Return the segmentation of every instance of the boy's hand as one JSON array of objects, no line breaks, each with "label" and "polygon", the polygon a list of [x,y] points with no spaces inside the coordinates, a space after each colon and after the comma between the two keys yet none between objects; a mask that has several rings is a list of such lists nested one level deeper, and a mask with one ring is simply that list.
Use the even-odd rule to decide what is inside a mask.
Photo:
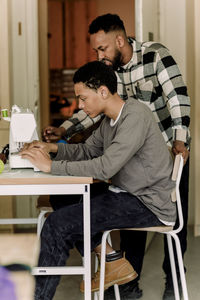
[{"label": "boy's hand", "polygon": [[21,157],[27,159],[35,166],[40,170],[44,172],[49,173],[51,172],[51,168],[52,162],[48,153],[43,148],[39,147],[32,147],[24,149],[20,153]]},{"label": "boy's hand", "polygon": [[46,152],[48,153],[53,152],[51,153],[56,153],[58,149],[58,146],[56,144],[52,143],[47,143],[39,141],[34,141],[31,143],[26,143],[21,151],[21,152],[25,150],[29,150],[34,148],[38,148],[42,149]]}]

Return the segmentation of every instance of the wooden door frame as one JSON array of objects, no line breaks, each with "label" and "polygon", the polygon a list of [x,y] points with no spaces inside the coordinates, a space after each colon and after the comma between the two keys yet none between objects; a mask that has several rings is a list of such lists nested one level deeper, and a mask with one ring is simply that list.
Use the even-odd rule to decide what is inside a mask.
[{"label": "wooden door frame", "polygon": [[40,111],[41,129],[50,124],[50,120],[49,91],[49,75],[48,54],[48,0],[44,0],[42,1],[38,1],[38,7],[39,29],[39,63],[40,85]]}]

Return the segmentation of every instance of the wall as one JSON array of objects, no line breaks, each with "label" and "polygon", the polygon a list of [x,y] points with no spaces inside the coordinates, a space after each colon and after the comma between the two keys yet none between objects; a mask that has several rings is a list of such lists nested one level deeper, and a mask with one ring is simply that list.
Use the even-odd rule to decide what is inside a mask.
[{"label": "wall", "polygon": [[[186,80],[186,23],[186,0],[160,0],[160,42],[167,46],[170,52],[177,62],[182,74],[184,79]],[[178,11],[178,16],[176,15]]]},{"label": "wall", "polygon": [[[159,41],[160,38],[159,33],[159,0],[143,0],[142,3],[142,20],[143,18],[142,26],[143,26],[142,30],[143,34],[142,39],[144,41],[150,41],[148,40],[155,41]],[[153,38],[150,38],[149,33],[153,33]]]},{"label": "wall", "polygon": [[192,140],[190,162],[190,197],[193,205],[189,208],[194,210],[194,234],[200,236],[200,187],[199,183],[200,173],[200,151],[199,153],[200,145],[200,103],[199,99],[200,91],[200,37],[199,33],[200,23],[200,0],[187,0],[187,14],[189,22],[189,26],[187,34],[187,51],[188,65],[187,71],[189,87],[192,96],[191,99],[191,130]]},{"label": "wall", "polygon": [[[0,109],[5,108],[10,108],[10,63],[9,65],[10,56],[9,45],[10,47],[9,38],[10,29],[9,22],[9,9],[10,1],[6,0],[1,0],[0,3]],[[9,218],[13,217],[14,210],[13,201],[11,196],[0,196],[0,218]],[[0,150],[4,146],[9,142],[9,123],[3,120],[0,120]],[[13,225],[0,225],[0,231],[9,232],[13,230]]]},{"label": "wall", "polygon": [[11,69],[12,82],[11,80],[12,100],[12,104],[16,104],[23,107],[29,107],[34,112],[38,126],[38,130],[40,133],[40,128],[39,124],[40,120],[38,111],[39,107],[39,77],[38,46],[38,13],[37,0],[25,1],[27,0],[11,0],[11,8],[10,13],[11,17],[11,54],[12,58]]},{"label": "wall", "polygon": [[118,14],[123,21],[128,35],[131,36],[135,36],[135,1],[133,0],[123,0],[125,1],[117,0],[97,0],[97,5],[98,15],[106,14],[107,13]]},{"label": "wall", "polygon": [[[38,132],[40,132],[39,107],[39,93],[38,50],[38,45],[37,38],[38,34],[37,19],[38,14],[37,7],[38,0],[33,0],[29,1],[25,0],[1,0],[0,3],[0,107],[10,109],[13,104],[30,108],[34,111],[38,127]],[[31,197],[30,201],[26,199],[19,199],[19,205],[18,202],[18,195],[16,201],[12,201],[12,197],[0,197],[0,214],[4,213],[4,217],[18,216],[22,213],[27,216],[31,214],[36,214],[35,206],[31,205],[36,201],[35,197]],[[9,142],[9,124],[2,120],[0,122],[0,147]]]},{"label": "wall", "polygon": [[[168,48],[178,64],[184,79],[186,80],[186,0],[135,0],[141,5],[142,9],[142,35],[141,40],[146,41],[150,40],[157,41],[163,44]],[[150,38],[149,33],[153,33],[153,39]],[[179,13],[177,18],[177,12]]]},{"label": "wall", "polygon": [[[1,0],[3,1],[0,1],[0,109],[7,108],[11,107],[10,106],[10,78],[9,51],[9,1],[5,0]],[[0,149],[8,143],[9,129],[9,123],[5,122],[4,120],[0,120]]]}]

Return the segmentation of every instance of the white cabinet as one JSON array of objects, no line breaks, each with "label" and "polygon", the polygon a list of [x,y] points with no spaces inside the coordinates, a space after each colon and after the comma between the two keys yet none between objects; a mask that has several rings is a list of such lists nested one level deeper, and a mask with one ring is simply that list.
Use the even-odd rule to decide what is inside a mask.
[{"label": "white cabinet", "polygon": [[[20,106],[30,108],[33,112],[36,118],[38,135],[40,133],[39,100],[39,74],[38,41],[38,0],[11,0],[10,6],[11,36],[11,103]],[[22,217],[26,216],[31,217],[35,217],[37,213],[35,204],[37,196],[16,196],[15,209],[15,213],[16,217]],[[29,227],[32,225],[23,225],[23,227]]]},{"label": "white cabinet", "polygon": [[39,103],[39,70],[38,47],[38,4],[37,0],[11,0],[10,5],[10,15],[11,27],[10,25],[11,38],[10,42],[11,48],[11,62],[10,66],[11,72],[11,103],[20,106],[30,108],[34,112],[38,127],[38,132],[40,132]]}]

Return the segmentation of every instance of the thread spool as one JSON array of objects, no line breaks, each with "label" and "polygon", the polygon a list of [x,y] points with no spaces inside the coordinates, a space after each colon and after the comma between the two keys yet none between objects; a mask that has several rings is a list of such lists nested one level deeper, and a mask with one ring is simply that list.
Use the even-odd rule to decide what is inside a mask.
[{"label": "thread spool", "polygon": [[4,169],[4,164],[2,160],[0,158],[0,173],[2,173]]},{"label": "thread spool", "polygon": [[8,109],[2,109],[1,112],[2,117],[8,117]]}]

